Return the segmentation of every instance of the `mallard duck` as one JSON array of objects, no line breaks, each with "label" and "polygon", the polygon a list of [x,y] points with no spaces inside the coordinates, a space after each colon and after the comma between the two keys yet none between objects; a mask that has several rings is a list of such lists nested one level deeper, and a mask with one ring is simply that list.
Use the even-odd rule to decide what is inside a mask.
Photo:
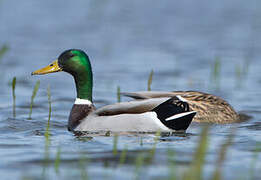
[{"label": "mallard duck", "polygon": [[184,131],[187,129],[196,113],[195,111],[191,111],[188,103],[184,101],[180,96],[174,96],[170,98],[160,98],[146,99],[139,101],[135,101],[123,102],[105,106],[96,110],[92,100],[93,78],[91,64],[88,56],[83,50],[71,49],[65,51],[51,64],[41,69],[32,72],[32,75],[38,75],[62,71],[69,73],[73,76],[76,84],[77,97],[71,110],[68,122],[68,131],[81,131],[96,132],[101,131],[124,132],[151,132],[162,131],[160,132],[169,131]]},{"label": "mallard duck", "polygon": [[[127,96],[133,98],[137,100],[141,100],[168,97],[174,97],[179,96],[180,98],[183,102],[187,102],[192,111],[196,111],[198,113],[197,114],[193,119],[194,122],[198,122],[221,123],[230,123],[242,121],[246,119],[245,115],[236,113],[232,106],[223,99],[220,97],[211,94],[195,91],[175,91],[171,92],[151,91],[141,91],[139,92],[130,92],[122,93],[122,95]],[[155,106],[159,105],[155,103],[154,106]]]}]

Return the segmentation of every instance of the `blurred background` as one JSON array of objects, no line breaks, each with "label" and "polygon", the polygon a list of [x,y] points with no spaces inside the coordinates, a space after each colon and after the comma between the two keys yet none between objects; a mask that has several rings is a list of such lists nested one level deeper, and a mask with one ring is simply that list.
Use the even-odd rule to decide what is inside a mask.
[{"label": "blurred background", "polygon": [[[150,71],[154,71],[151,89],[156,90],[170,91],[177,90],[197,90],[215,94],[224,98],[238,111],[242,111],[253,118],[249,121],[237,124],[237,135],[230,150],[229,159],[225,164],[223,177],[234,178],[241,176],[230,172],[249,172],[249,165],[252,161],[253,153],[260,140],[260,131],[261,127],[260,118],[260,97],[261,78],[259,74],[261,66],[261,38],[260,34],[261,26],[261,2],[257,0],[247,1],[239,0],[203,1],[175,1],[171,0],[159,1],[140,0],[124,1],[108,0],[90,1],[85,0],[71,1],[37,1],[29,0],[25,1],[1,0],[0,5],[0,100],[0,158],[2,162],[0,166],[0,170],[2,178],[8,178],[11,172],[16,179],[36,179],[41,175],[45,144],[44,133],[48,117],[47,86],[51,86],[52,106],[50,159],[51,163],[46,166],[47,172],[40,178],[53,179],[59,177],[64,179],[80,176],[77,167],[73,168],[83,154],[91,159],[88,167],[84,167],[92,178],[104,178],[119,179],[123,178],[122,172],[126,173],[126,179],[132,179],[133,175],[128,170],[135,167],[135,162],[130,162],[120,168],[115,168],[116,159],[109,153],[113,145],[113,137],[96,137],[89,141],[85,140],[80,140],[67,131],[66,125],[69,112],[76,95],[72,77],[65,73],[59,73],[36,77],[31,77],[31,72],[45,66],[54,60],[66,49],[76,48],[84,50],[90,57],[94,75],[94,101],[98,107],[107,104],[117,102],[116,90],[118,86],[123,91],[137,91],[146,90]],[[144,179],[161,178],[168,176],[168,168],[167,159],[164,155],[169,148],[174,149],[179,156],[172,160],[177,163],[177,168],[185,169],[190,162],[199,137],[201,126],[197,124],[189,128],[187,137],[171,137],[168,143],[161,141],[157,150],[160,155],[156,157],[157,161],[147,165],[142,170]],[[211,136],[203,178],[209,178],[213,172],[217,150],[228,134],[230,125],[214,125],[210,132]],[[133,153],[131,157],[136,157],[138,153],[152,147],[153,137],[145,137],[144,145],[140,146],[139,137],[119,137],[119,150],[124,149],[126,143]],[[61,168],[65,172],[69,169],[72,173],[54,173],[53,163],[58,146],[62,149]],[[39,91],[35,98],[32,120],[27,120],[33,88],[37,80],[41,80]],[[12,98],[12,78],[16,76],[16,117],[13,119]],[[260,169],[260,160],[255,167]],[[254,174],[253,177],[260,177],[260,174]]]}]

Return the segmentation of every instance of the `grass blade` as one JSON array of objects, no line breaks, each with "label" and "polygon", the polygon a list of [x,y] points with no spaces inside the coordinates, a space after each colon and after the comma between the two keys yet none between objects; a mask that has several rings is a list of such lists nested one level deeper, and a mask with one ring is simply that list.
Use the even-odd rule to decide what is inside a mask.
[{"label": "grass blade", "polygon": [[174,149],[168,149],[167,153],[168,155],[169,170],[169,178],[170,180],[174,180],[178,178],[176,178],[175,169],[175,161],[171,159],[174,158],[175,154],[176,153],[172,150]]},{"label": "grass blade", "polygon": [[142,153],[138,154],[138,155],[135,162],[135,179],[139,179],[140,171],[140,170],[144,163],[145,157],[143,153]]},{"label": "grass blade", "polygon": [[117,86],[117,101],[120,102],[121,102],[121,97],[120,93],[121,91],[120,86]]},{"label": "grass blade", "polygon": [[87,160],[86,159],[84,156],[85,155],[82,155],[79,161],[79,164],[81,172],[81,179],[83,180],[87,180],[88,179],[88,175],[86,169]]},{"label": "grass blade", "polygon": [[50,130],[50,126],[51,112],[52,111],[51,106],[51,96],[50,87],[49,84],[47,89],[48,101],[49,107],[48,120],[46,129],[45,134],[46,139],[49,139]]},{"label": "grass blade", "polygon": [[151,91],[151,86],[153,78],[154,71],[152,69],[149,75],[148,82],[148,89],[146,90]]},{"label": "grass blade", "polygon": [[38,91],[40,84],[40,80],[38,80],[35,85],[34,88],[31,98],[30,109],[29,115],[28,119],[33,119],[31,117],[32,113],[33,103],[34,103],[34,99]]},{"label": "grass blade", "polygon": [[242,84],[246,78],[248,74],[249,64],[250,66],[250,62],[247,58],[242,65],[238,64],[236,64],[235,69],[236,85],[237,88],[241,88],[242,86]]},{"label": "grass blade", "polygon": [[221,171],[222,165],[225,160],[226,156],[226,151],[227,153],[228,148],[232,143],[235,133],[235,128],[233,128],[230,133],[228,137],[224,143],[221,147],[219,153],[217,161],[216,168],[213,175],[212,179],[215,180],[220,180],[222,179],[221,175]]},{"label": "grass blade", "polygon": [[257,142],[256,146],[253,153],[253,157],[252,161],[250,165],[249,176],[250,178],[248,179],[255,179],[255,173],[256,165],[258,161],[259,157],[258,158],[259,153],[261,150],[261,143],[259,142]]},{"label": "grass blade", "polygon": [[140,146],[143,146],[143,137],[141,135],[140,140]]},{"label": "grass blade", "polygon": [[218,79],[220,75],[220,69],[221,65],[220,58],[218,57],[216,57],[214,65],[214,69],[213,74],[215,79]]},{"label": "grass blade", "polygon": [[207,152],[208,140],[208,136],[209,126],[205,126],[202,131],[200,136],[200,140],[198,144],[198,146],[194,155],[194,157],[190,167],[188,170],[188,172],[184,175],[183,179],[188,180],[198,180],[202,179],[202,171],[205,160],[206,152]]},{"label": "grass blade", "polygon": [[50,122],[52,109],[51,106],[51,98],[50,85],[48,85],[47,91],[48,101],[49,109],[48,118],[48,122]]},{"label": "grass blade", "polygon": [[16,108],[15,110],[16,106],[16,97],[15,93],[16,83],[16,77],[14,77],[12,81],[12,90],[13,104],[13,116],[15,119],[16,115]]},{"label": "grass blade", "polygon": [[4,55],[9,49],[10,48],[6,45],[3,45],[0,50],[0,60]]},{"label": "grass blade", "polygon": [[127,148],[128,150],[127,145],[125,145],[124,148],[121,153],[119,163],[120,165],[124,164],[126,160],[127,150]]},{"label": "grass blade", "polygon": [[59,173],[60,161],[61,149],[62,148],[58,147],[56,155],[55,164],[55,172],[58,174]]},{"label": "grass blade", "polygon": [[213,80],[213,82],[218,90],[219,86],[220,78],[221,65],[221,61],[220,57],[216,57],[215,60],[214,64],[212,68],[212,73],[211,78],[212,76],[211,80]]},{"label": "grass blade", "polygon": [[117,155],[118,151],[117,149],[118,139],[118,134],[116,134],[114,135],[113,144],[113,155]]},{"label": "grass blade", "polygon": [[161,136],[161,132],[159,131],[157,131],[155,135],[154,142],[152,149],[149,151],[149,155],[148,159],[149,163],[150,161],[151,163],[154,158],[156,150],[157,144],[159,141]]},{"label": "grass blade", "polygon": [[[50,86],[48,85],[47,91],[48,99],[49,109],[49,113],[47,125],[44,135],[45,139],[45,151],[44,166],[42,175],[44,178],[45,174],[45,170],[49,162],[49,150],[50,140],[49,136],[50,136],[49,130],[50,126],[51,108],[51,99],[50,90]],[[38,85],[40,83],[39,81]],[[38,86],[39,88],[39,85]],[[37,93],[37,90],[36,91]]]}]

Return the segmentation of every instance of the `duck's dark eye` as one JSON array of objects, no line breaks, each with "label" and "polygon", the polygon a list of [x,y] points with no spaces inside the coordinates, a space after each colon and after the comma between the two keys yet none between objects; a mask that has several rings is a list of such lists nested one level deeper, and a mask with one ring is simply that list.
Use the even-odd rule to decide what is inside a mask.
[{"label": "duck's dark eye", "polygon": [[74,57],[75,55],[74,54],[70,54],[70,58]]},{"label": "duck's dark eye", "polygon": [[50,66],[53,66],[53,64],[50,64]]}]

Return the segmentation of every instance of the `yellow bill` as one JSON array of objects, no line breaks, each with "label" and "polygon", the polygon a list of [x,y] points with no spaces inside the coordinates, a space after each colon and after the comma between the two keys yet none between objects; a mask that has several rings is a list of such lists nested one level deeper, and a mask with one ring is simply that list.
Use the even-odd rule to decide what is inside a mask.
[{"label": "yellow bill", "polygon": [[62,71],[62,67],[61,69],[58,64],[58,60],[56,60],[49,65],[41,69],[35,71],[30,74],[32,75],[39,75],[51,73]]}]

